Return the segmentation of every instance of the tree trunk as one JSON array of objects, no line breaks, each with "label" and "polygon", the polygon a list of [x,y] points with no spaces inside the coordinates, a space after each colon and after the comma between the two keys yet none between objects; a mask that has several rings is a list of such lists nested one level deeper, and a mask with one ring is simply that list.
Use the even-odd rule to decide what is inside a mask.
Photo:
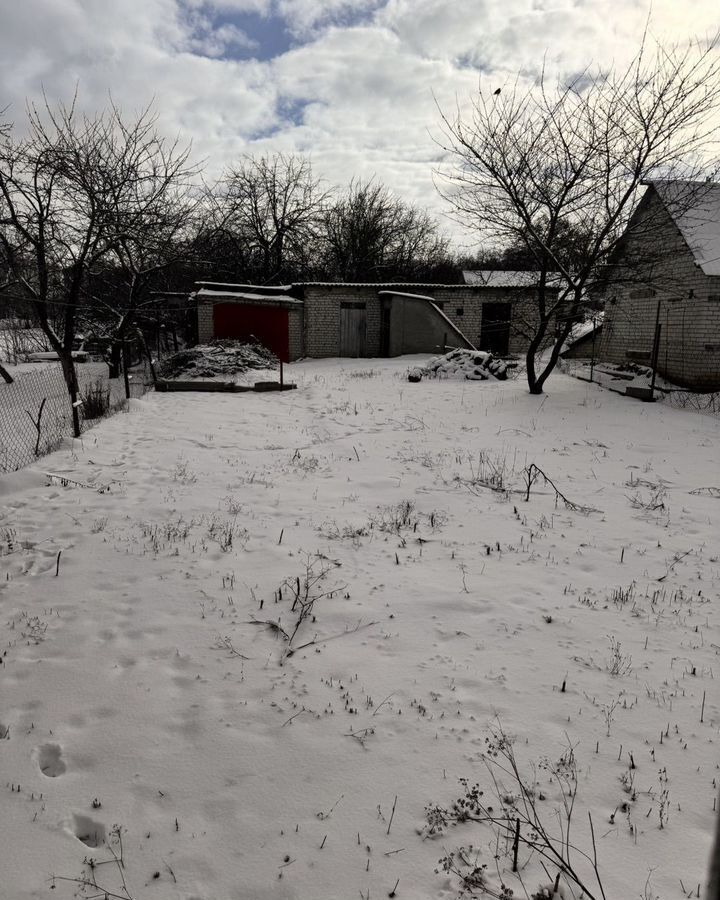
[{"label": "tree trunk", "polygon": [[536,332],[528,345],[528,349],[526,355],[526,374],[530,394],[543,394],[543,384],[545,379],[537,376],[535,364],[535,355],[541,344],[547,330],[547,321],[541,321]]},{"label": "tree trunk", "polygon": [[117,378],[120,376],[121,366],[121,345],[117,342],[113,342],[110,347],[110,358],[108,362],[109,372],[109,378]]},{"label": "tree trunk", "polygon": [[122,342],[122,365],[126,399],[130,399],[130,384],[128,368],[129,368],[129,354],[126,340],[123,337]]},{"label": "tree trunk", "polygon": [[4,379],[7,384],[13,384],[13,378],[7,370],[3,366],[0,362],[0,376]]},{"label": "tree trunk", "polygon": [[68,351],[62,350],[59,355],[64,377],[67,386],[71,404],[73,428],[73,436],[78,439],[81,435],[78,399],[79,390],[74,361],[72,357],[72,351]]},{"label": "tree trunk", "polygon": [[137,333],[141,346],[146,356],[151,373],[154,386],[157,384],[157,376],[155,367],[150,350],[142,330],[138,328]]}]

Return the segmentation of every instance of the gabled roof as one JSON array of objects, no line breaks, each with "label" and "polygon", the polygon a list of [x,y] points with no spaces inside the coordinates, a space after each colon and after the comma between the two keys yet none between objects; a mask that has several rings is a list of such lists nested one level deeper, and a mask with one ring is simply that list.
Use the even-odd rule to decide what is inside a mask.
[{"label": "gabled roof", "polygon": [[657,180],[648,182],[649,187],[655,191],[677,226],[682,236],[690,249],[697,264],[707,276],[720,276],[720,184],[712,182],[702,182],[671,180]]}]

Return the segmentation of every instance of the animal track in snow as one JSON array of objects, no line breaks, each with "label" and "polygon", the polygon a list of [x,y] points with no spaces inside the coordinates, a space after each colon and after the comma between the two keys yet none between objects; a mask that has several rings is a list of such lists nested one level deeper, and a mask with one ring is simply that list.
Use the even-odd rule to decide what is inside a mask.
[{"label": "animal track in snow", "polygon": [[105,843],[106,833],[105,826],[89,817],[81,814],[73,814],[72,821],[72,828],[73,832],[78,839],[88,847],[96,848],[101,846]]},{"label": "animal track in snow", "polygon": [[37,751],[37,759],[38,765],[42,773],[48,777],[57,777],[63,774],[66,770],[66,765],[62,757],[62,752],[61,748],[58,744],[48,743],[39,747]]}]

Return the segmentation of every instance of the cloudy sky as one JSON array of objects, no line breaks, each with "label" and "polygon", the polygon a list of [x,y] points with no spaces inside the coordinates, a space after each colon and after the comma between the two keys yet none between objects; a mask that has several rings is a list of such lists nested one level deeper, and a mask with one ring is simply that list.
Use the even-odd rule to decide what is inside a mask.
[{"label": "cloudy sky", "polygon": [[[440,161],[437,103],[444,110],[465,102],[480,83],[494,87],[519,72],[531,78],[546,56],[548,67],[568,75],[593,62],[620,62],[635,50],[647,18],[648,3],[629,0],[124,0],[8,0],[4,5],[0,33],[1,106],[9,106],[5,116],[21,126],[26,99],[37,100],[44,89],[50,100],[69,99],[78,84],[81,106],[93,110],[105,105],[109,92],[125,111],[135,111],[154,100],[163,131],[192,141],[197,157],[206,159],[210,175],[241,154],[280,150],[311,154],[314,170],[333,184],[346,184],[352,176],[378,177],[399,195],[441,214],[444,207],[433,186],[432,171]],[[678,41],[715,31],[720,23],[716,0],[654,0],[651,29],[662,38]]]}]

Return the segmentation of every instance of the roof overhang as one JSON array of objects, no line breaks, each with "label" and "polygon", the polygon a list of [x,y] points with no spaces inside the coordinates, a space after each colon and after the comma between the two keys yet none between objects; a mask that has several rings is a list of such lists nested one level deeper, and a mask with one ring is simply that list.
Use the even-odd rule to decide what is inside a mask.
[{"label": "roof overhang", "polygon": [[303,301],[285,294],[278,293],[269,295],[234,289],[225,290],[203,287],[195,293],[198,303],[235,303],[247,305],[266,306],[290,308],[302,308],[304,305]]}]

